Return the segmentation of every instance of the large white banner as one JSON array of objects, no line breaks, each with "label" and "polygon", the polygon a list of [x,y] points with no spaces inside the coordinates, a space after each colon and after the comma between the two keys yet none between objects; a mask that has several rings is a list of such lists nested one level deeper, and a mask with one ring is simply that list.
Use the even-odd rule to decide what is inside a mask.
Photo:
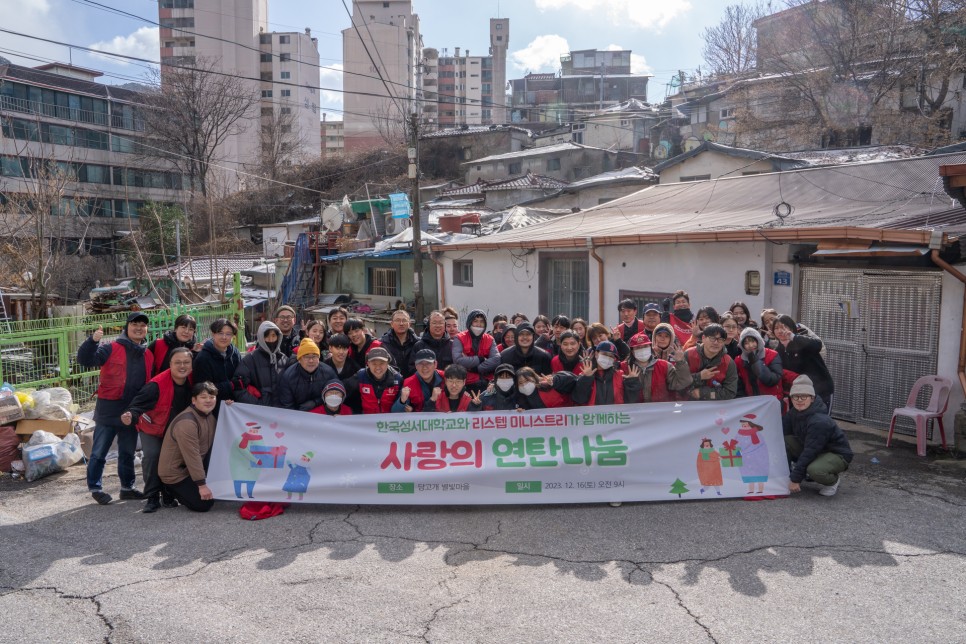
[{"label": "large white banner", "polygon": [[348,504],[495,504],[689,500],[788,495],[789,480],[778,401],[770,395],[724,402],[655,403],[617,406],[561,408],[526,412],[491,412],[452,414],[418,413],[328,417],[315,414],[235,403],[221,408],[207,482],[217,499]]}]

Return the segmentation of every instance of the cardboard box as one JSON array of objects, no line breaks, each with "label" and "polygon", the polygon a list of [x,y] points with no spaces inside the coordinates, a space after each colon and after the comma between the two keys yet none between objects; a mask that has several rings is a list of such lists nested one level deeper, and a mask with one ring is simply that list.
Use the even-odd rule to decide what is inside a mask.
[{"label": "cardboard box", "polygon": [[24,418],[24,413],[21,404],[15,395],[9,392],[0,393],[0,425],[11,424]]},{"label": "cardboard box", "polygon": [[71,421],[58,421],[37,419],[39,420],[20,420],[16,426],[16,434],[20,436],[22,441],[27,441],[34,432],[39,431],[46,431],[62,438],[73,431],[73,425]]}]

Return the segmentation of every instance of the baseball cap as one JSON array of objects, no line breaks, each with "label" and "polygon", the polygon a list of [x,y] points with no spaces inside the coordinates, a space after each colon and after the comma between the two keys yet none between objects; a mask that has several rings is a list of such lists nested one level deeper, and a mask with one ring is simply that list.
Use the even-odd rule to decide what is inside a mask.
[{"label": "baseball cap", "polygon": [[416,365],[417,364],[425,362],[435,362],[437,358],[434,352],[430,349],[422,349],[416,352],[414,361]]},{"label": "baseball cap", "polygon": [[661,313],[662,309],[658,304],[654,303],[647,303],[643,309],[643,313],[645,314],[651,311]]},{"label": "baseball cap", "polygon": [[391,362],[391,357],[388,351],[381,347],[377,347],[370,349],[366,356],[366,361],[377,360],[382,360],[387,362]]}]

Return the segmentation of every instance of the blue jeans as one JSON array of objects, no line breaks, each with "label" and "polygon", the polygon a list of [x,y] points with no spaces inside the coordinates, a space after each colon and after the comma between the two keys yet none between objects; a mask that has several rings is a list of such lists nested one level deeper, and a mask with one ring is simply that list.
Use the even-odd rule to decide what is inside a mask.
[{"label": "blue jeans", "polygon": [[102,475],[106,461],[106,457],[116,436],[118,444],[118,464],[117,468],[122,490],[134,488],[136,477],[134,466],[134,455],[138,438],[136,429],[132,426],[98,423],[95,428],[91,453],[87,469],[87,483],[90,491],[97,491],[102,489]]}]

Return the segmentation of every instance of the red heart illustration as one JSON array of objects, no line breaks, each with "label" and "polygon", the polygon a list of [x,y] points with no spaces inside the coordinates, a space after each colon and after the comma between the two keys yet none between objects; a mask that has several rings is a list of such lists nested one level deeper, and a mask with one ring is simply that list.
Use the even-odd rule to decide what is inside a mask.
[{"label": "red heart illustration", "polygon": [[256,461],[256,463],[259,467],[260,466],[262,465],[262,462],[262,461],[260,460]]},{"label": "red heart illustration", "polygon": [[722,418],[718,418],[715,420],[715,424],[720,426],[724,422]]},{"label": "red heart illustration", "polygon": [[270,424],[270,428],[274,430],[275,429],[278,427],[278,423],[276,422],[274,422]]},{"label": "red heart illustration", "polygon": [[720,431],[726,435],[730,433],[730,429],[729,427],[725,427]]},{"label": "red heart illustration", "polygon": [[275,432],[276,439],[277,438],[281,438],[284,436],[284,432]]}]

